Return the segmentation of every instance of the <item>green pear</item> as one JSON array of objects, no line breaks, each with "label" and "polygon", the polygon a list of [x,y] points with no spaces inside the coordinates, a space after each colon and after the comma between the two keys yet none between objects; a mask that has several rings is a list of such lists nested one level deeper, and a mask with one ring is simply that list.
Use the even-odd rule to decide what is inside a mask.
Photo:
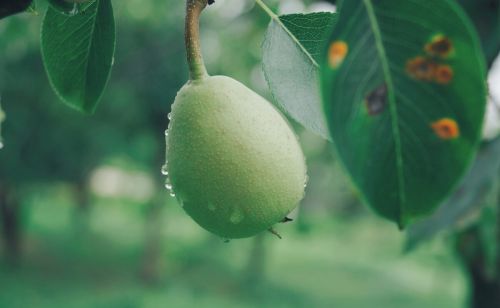
[{"label": "green pear", "polygon": [[187,213],[203,228],[224,238],[242,238],[249,237],[268,229],[280,222],[295,208],[303,197],[307,175],[304,156],[294,133],[285,118],[266,100],[236,80],[223,76],[206,77],[189,81],[178,93],[172,108],[168,133],[166,166],[170,182],[167,186],[175,191],[175,195]]}]

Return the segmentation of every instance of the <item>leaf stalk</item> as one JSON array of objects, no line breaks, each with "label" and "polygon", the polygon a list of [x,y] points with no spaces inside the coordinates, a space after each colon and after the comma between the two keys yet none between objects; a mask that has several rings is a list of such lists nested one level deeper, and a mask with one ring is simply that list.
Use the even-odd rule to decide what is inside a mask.
[{"label": "leaf stalk", "polygon": [[277,15],[261,0],[256,0],[256,4],[258,4],[272,19],[277,18]]}]

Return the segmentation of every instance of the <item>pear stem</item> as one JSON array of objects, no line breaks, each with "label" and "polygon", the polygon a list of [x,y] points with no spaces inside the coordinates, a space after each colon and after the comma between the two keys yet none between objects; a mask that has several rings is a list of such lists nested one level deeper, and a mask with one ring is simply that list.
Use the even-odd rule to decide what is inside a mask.
[{"label": "pear stem", "polygon": [[209,76],[208,75],[203,59],[201,50],[199,30],[199,18],[203,10],[207,5],[209,0],[187,0],[186,8],[185,31],[185,42],[187,55],[187,59],[191,80],[199,80]]}]

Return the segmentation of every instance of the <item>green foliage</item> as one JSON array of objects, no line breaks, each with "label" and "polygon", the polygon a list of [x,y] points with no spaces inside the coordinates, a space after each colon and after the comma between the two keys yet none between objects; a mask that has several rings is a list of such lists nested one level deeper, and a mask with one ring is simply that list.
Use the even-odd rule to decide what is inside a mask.
[{"label": "green foliage", "polygon": [[440,232],[455,227],[460,221],[465,220],[467,216],[478,210],[485,201],[485,197],[494,187],[495,180],[499,176],[500,168],[500,139],[482,146],[472,167],[463,179],[463,181],[450,198],[443,203],[433,215],[423,220],[416,223],[408,228],[406,246],[406,250],[411,250],[424,241],[430,239]]},{"label": "green foliage", "polygon": [[46,70],[52,85],[56,92],[65,103],[79,110],[90,113],[94,111],[107,83],[113,63],[115,44],[115,29],[113,12],[110,0],[96,0],[84,11],[72,16],[66,15],[49,6],[43,22],[41,40],[43,58]]},{"label": "green foliage", "polygon": [[298,42],[295,44],[301,44],[305,50],[302,50],[311,56],[316,63],[320,63],[322,59],[322,54],[324,46],[328,39],[329,31],[331,31],[337,21],[338,16],[336,13],[323,12],[302,14],[294,14],[278,16],[284,27],[283,30],[287,32],[291,39],[295,38]]},{"label": "green foliage", "polygon": [[[78,216],[66,186],[39,186],[25,194],[25,238],[29,240],[30,249],[19,269],[11,269],[0,259],[0,283],[3,292],[0,297],[0,307],[11,307],[140,308],[175,307],[253,308],[257,307],[276,308],[325,307],[353,308],[370,307],[399,308],[419,308],[426,307],[459,308],[466,292],[464,278],[452,254],[442,245],[419,251],[402,259],[399,253],[401,236],[393,228],[372,216],[360,217],[348,221],[335,215],[315,214],[313,232],[306,237],[286,225],[286,237],[280,241],[264,233],[265,259],[264,276],[250,284],[244,280],[254,239],[232,241],[228,245],[193,224],[172,199],[164,206],[159,218],[161,222],[158,248],[164,248],[160,253],[162,279],[152,286],[139,278],[140,264],[146,261],[143,250],[147,240],[145,232],[151,227],[145,219],[143,204],[96,198],[87,216]],[[89,229],[79,230],[77,221],[89,218]]]},{"label": "green foliage", "polygon": [[[53,8],[64,14],[66,14],[72,16],[83,13],[85,10],[92,6],[93,3],[100,0],[91,0],[84,2],[84,0],[74,0],[74,4],[70,1],[66,0],[48,0],[48,1]],[[82,2],[84,3],[79,3]]]},{"label": "green foliage", "polygon": [[[166,115],[177,91],[187,77],[184,61],[168,61],[182,59],[182,14],[184,1],[114,1],[120,28],[113,79],[103,97],[105,103],[93,117],[85,117],[59,105],[44,76],[37,45],[37,17],[27,15],[1,20],[0,65],[2,104],[9,118],[2,125],[6,146],[0,153],[0,181],[23,192],[22,212],[23,264],[15,270],[0,261],[0,285],[6,286],[0,296],[0,306],[156,307],[160,303],[167,306],[262,307],[300,306],[327,307],[423,307],[427,306],[458,307],[466,292],[462,274],[450,255],[434,251],[436,243],[401,259],[399,252],[403,234],[394,232],[393,227],[367,215],[357,204],[348,185],[334,185],[344,176],[332,168],[333,160],[327,143],[300,130],[299,134],[307,155],[311,181],[297,220],[308,219],[310,232],[298,234],[292,230],[294,224],[283,226],[285,240],[268,242],[264,280],[250,285],[244,283],[243,265],[249,258],[249,241],[235,241],[227,245],[199,229],[171,199],[158,219],[161,229],[152,231],[160,241],[149,250],[150,240],[146,234],[152,227],[151,221],[145,221],[145,205],[120,200],[115,202],[94,195],[86,211],[74,210],[81,204],[74,201],[74,184],[89,181],[88,176],[99,164],[120,161],[120,168],[140,167],[159,180]],[[278,61],[287,58],[278,69],[292,73],[279,75],[280,79],[268,80],[274,95],[283,87],[297,108],[312,109],[308,104],[317,104],[317,114],[309,114],[306,129],[324,123],[319,99],[317,79],[305,80],[296,67],[319,71],[317,51],[323,39],[315,35],[329,28],[327,14],[283,16],[272,21],[266,42],[271,49],[264,49],[264,66],[268,52]],[[250,10],[251,0],[236,18],[231,9],[236,1],[217,2],[204,18],[202,35],[206,40],[207,63],[213,72],[235,76],[264,91],[254,73],[260,68],[259,42],[268,21],[259,10]],[[494,201],[488,201],[480,223],[484,249],[492,266],[497,256]],[[138,270],[143,264],[166,278],[152,288],[139,280]],[[495,168],[490,164],[477,172],[477,179],[486,185]],[[468,193],[458,192],[450,206],[459,211],[464,201],[471,200]],[[159,256],[166,268],[155,269],[148,254],[167,247]],[[313,99],[300,100],[293,95],[299,89]],[[472,197],[481,197],[482,189],[471,192]],[[427,152],[434,157],[441,154],[430,148]],[[73,8],[60,11],[74,15]],[[382,179],[377,187],[383,187],[386,177]],[[109,180],[108,185],[124,182]],[[454,158],[446,153],[444,161]],[[477,160],[484,158],[482,149]],[[49,187],[45,192],[40,182]]]},{"label": "green foliage", "polygon": [[379,214],[398,223],[401,228],[415,218],[430,214],[455,186],[469,165],[479,142],[486,99],[485,66],[478,39],[463,11],[452,1],[363,1],[342,1],[339,20],[332,34],[322,73],[323,94],[327,121],[339,156],[363,197]]},{"label": "green foliage", "polygon": [[1,19],[8,16],[22,12],[28,9],[32,3],[34,1],[32,0],[3,0],[0,4],[0,19]]},{"label": "green foliage", "polygon": [[[6,29],[10,44],[0,45],[0,54],[5,55],[2,73],[2,106],[8,118],[1,127],[5,146],[0,152],[0,181],[21,188],[43,182],[48,183],[64,181],[70,184],[87,181],[90,172],[98,165],[118,157],[137,164],[157,180],[158,188],[162,187],[160,169],[164,156],[162,149],[163,145],[166,115],[178,89],[185,81],[187,76],[184,61],[162,62],[164,58],[176,58],[181,50],[168,48],[182,38],[182,24],[173,24],[167,28],[152,25],[147,21],[135,21],[126,9],[128,5],[124,3],[117,7],[120,20],[118,32],[127,33],[117,44],[117,65],[114,69],[117,75],[102,98],[106,101],[92,117],[87,117],[59,103],[44,75],[38,44],[39,40],[38,21],[34,18],[14,18],[1,21]],[[167,11],[167,20],[175,20],[175,11]],[[160,43],[158,37],[164,38]]]},{"label": "green foliage", "polygon": [[296,14],[280,16],[273,16],[272,20],[267,31],[263,45],[263,68],[270,90],[281,109],[301,124],[324,138],[328,139],[329,135],[322,111],[318,77],[321,52],[330,30],[336,21],[336,14],[330,13],[313,13],[311,14]]}]

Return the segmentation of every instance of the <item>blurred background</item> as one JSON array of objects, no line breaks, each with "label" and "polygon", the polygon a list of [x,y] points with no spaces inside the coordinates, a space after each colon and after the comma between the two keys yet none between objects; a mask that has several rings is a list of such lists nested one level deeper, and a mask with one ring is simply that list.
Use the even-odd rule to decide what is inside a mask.
[{"label": "blurred background", "polygon": [[[226,242],[196,226],[164,188],[160,170],[164,160],[164,131],[168,124],[167,115],[177,92],[188,78],[183,42],[184,1],[128,0],[113,1],[117,26],[117,49],[111,80],[94,116],[85,116],[64,106],[51,90],[43,68],[39,47],[39,32],[44,6],[40,5],[36,12],[19,15],[0,21],[0,83],[1,105],[8,118],[1,128],[4,145],[0,156],[0,307],[219,307],[466,307],[469,286],[466,272],[454,250],[455,240],[451,232],[441,234],[409,253],[404,252],[406,235],[389,222],[380,219],[360,203],[336,160],[330,144],[294,125],[306,154],[310,179],[305,200],[294,214],[295,222],[276,227],[284,239],[266,233],[250,239]],[[206,64],[210,73],[232,76],[271,100],[261,69],[261,45],[269,18],[249,0],[218,0],[203,15],[201,37]],[[282,13],[334,10],[333,4],[319,1],[268,1],[275,10]]]}]

